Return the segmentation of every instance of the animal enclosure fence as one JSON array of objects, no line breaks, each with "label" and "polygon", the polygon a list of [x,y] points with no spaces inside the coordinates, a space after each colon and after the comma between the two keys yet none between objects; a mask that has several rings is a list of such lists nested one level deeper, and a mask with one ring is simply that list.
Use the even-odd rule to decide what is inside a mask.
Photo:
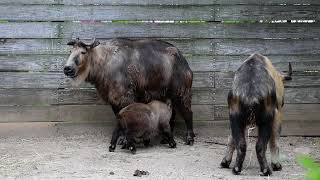
[{"label": "animal enclosure fence", "polygon": [[157,38],[166,40],[174,44],[182,51],[194,73],[193,90],[193,100],[194,122],[196,126],[206,125],[218,134],[225,132],[228,127],[228,115],[226,103],[227,93],[231,86],[234,72],[244,59],[252,53],[258,52],[269,57],[278,70],[287,70],[288,62],[292,63],[294,72],[292,81],[285,83],[285,119],[283,131],[283,135],[320,135],[320,43],[319,39],[320,33],[320,1],[314,0],[291,0],[290,2],[282,0],[259,1],[245,0],[146,0],[125,0],[121,1],[109,0],[42,0],[0,0],[0,123],[40,122],[51,123],[110,122],[114,121],[114,116],[109,105],[105,105],[97,95],[95,90],[92,86],[85,84],[77,88],[71,87],[70,83],[63,73],[63,66],[68,56],[69,48],[65,45],[69,39],[78,37],[89,40],[95,37],[102,42],[106,39],[116,37],[141,38]]}]

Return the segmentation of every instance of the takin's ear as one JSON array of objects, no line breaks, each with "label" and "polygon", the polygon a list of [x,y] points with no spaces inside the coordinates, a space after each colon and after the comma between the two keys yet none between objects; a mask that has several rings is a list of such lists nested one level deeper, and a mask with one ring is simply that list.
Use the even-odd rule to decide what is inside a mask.
[{"label": "takin's ear", "polygon": [[70,40],[67,44],[68,45],[73,46],[78,42],[75,40]]}]

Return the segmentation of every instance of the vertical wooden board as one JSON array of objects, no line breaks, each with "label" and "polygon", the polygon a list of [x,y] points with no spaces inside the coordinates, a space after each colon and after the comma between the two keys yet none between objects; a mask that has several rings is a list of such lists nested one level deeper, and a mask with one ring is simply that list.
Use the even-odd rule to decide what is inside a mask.
[{"label": "vertical wooden board", "polygon": [[41,22],[41,23],[30,22],[24,23],[18,23],[15,22],[11,23],[0,23],[0,38],[58,38],[58,33],[59,28],[57,27],[60,26],[56,23]]},{"label": "vertical wooden board", "polygon": [[277,20],[319,20],[319,15],[320,9],[316,6],[305,5],[305,6],[290,5],[282,6],[284,5],[276,6],[270,6],[248,5],[241,5],[223,6],[224,5],[217,7],[215,18],[216,21],[239,20],[259,21],[260,20],[268,21]]}]

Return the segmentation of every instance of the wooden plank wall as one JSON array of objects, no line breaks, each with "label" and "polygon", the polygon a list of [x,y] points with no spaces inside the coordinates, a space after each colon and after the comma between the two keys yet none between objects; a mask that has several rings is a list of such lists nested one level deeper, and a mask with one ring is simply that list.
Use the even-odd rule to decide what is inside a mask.
[{"label": "wooden plank wall", "polygon": [[193,90],[193,102],[194,120],[196,126],[206,126],[214,131],[221,132],[221,128],[228,129],[228,118],[226,104],[226,96],[231,84],[234,72],[245,58],[252,53],[258,52],[268,56],[279,70],[287,70],[288,62],[292,62],[294,73],[292,81],[285,84],[286,89],[284,135],[320,135],[320,39],[320,1],[314,0],[292,0],[288,1],[280,0],[261,1],[245,0],[197,0],[125,0],[121,1],[109,0],[0,0],[0,122],[4,123],[31,122],[98,122],[115,121],[110,106],[104,104],[98,96],[92,86],[85,84],[77,88],[71,87],[69,80],[62,73],[63,66],[68,56],[69,47],[65,43],[71,38],[78,37],[89,40],[95,37],[102,41],[109,38],[117,37],[140,38],[159,38],[164,39],[176,45],[185,55],[194,73]]}]

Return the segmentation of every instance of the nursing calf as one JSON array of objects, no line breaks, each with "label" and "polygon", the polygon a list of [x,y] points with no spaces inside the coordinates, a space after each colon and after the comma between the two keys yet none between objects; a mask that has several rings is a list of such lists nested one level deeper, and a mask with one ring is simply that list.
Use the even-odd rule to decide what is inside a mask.
[{"label": "nursing calf", "polygon": [[109,146],[109,151],[112,152],[115,150],[117,141],[120,135],[124,134],[126,141],[126,147],[133,153],[137,152],[136,151],[135,143],[142,140],[145,145],[149,144],[150,140],[153,136],[161,134],[169,143],[169,146],[172,148],[176,147],[176,142],[174,141],[169,122],[171,117],[172,111],[171,106],[171,102],[167,101],[167,104],[159,101],[152,101],[147,104],[139,103],[135,103],[128,106],[122,109],[119,113],[117,117],[118,121],[117,125],[113,133],[110,148]]},{"label": "nursing calf", "polygon": [[246,146],[245,132],[248,125],[258,126],[258,139],[256,145],[256,152],[261,171],[263,176],[271,175],[272,172],[268,165],[266,157],[266,152],[268,141],[271,153],[271,166],[274,171],[282,170],[282,167],[279,161],[279,154],[278,139],[280,135],[283,111],[284,99],[284,89],[283,80],[291,80],[292,68],[289,62],[289,70],[287,74],[281,73],[276,70],[268,58],[259,54],[254,54],[244,61],[244,62],[236,72],[235,75],[232,87],[228,95],[228,100],[229,114],[231,129],[231,136],[229,136],[228,144],[226,154],[221,163],[221,167],[228,168],[231,162],[234,150],[236,149],[237,153],[236,161],[233,170],[233,174],[238,174],[241,172],[246,153]]}]

